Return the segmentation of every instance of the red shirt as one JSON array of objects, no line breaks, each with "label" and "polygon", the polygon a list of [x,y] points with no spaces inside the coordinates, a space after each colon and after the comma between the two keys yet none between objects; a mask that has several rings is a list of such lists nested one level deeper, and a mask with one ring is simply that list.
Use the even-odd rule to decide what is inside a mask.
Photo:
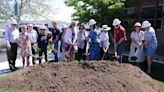
[{"label": "red shirt", "polygon": [[126,31],[124,27],[120,25],[120,27],[119,28],[114,30],[114,38],[116,42],[116,43],[122,38],[124,38],[125,42],[126,40]]}]

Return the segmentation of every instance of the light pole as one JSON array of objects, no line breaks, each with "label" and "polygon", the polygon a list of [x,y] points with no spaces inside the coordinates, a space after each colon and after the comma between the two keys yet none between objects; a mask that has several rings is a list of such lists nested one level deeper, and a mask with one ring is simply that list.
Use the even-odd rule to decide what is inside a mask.
[{"label": "light pole", "polygon": [[20,13],[19,4],[16,0],[15,2],[14,9],[17,22],[18,22],[18,27],[19,27],[20,15],[19,17]]}]

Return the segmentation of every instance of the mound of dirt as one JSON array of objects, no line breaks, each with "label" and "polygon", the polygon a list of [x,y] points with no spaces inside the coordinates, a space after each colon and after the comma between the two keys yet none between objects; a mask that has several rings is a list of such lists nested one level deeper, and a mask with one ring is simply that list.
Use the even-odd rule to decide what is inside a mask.
[{"label": "mound of dirt", "polygon": [[25,69],[19,70],[15,72],[10,74],[4,78],[0,78],[0,88],[16,88],[22,90],[33,92],[159,92],[159,88],[150,77],[140,70],[140,69],[129,64],[117,65],[111,62],[96,61],[94,62],[86,62],[80,63],[74,62],[68,63],[64,62],[56,63],[44,63],[40,65],[36,65]]}]

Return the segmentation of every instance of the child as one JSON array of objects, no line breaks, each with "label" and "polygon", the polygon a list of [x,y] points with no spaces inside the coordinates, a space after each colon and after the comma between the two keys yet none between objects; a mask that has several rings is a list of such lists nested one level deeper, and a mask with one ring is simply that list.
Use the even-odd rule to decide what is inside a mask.
[{"label": "child", "polygon": [[23,67],[25,67],[25,57],[27,57],[27,66],[31,65],[30,64],[29,57],[30,59],[31,48],[30,39],[28,34],[27,33],[27,28],[24,24],[24,26],[22,26],[21,31],[22,29],[22,33],[20,33],[19,38],[19,46],[21,49],[21,55],[22,59]]},{"label": "child", "polygon": [[[47,58],[47,51],[48,41],[48,37],[45,31],[46,29],[46,27],[45,26],[41,26],[39,30],[38,41],[37,39],[39,50],[39,57],[43,57],[42,56],[42,52],[43,54],[44,52],[45,58],[46,63],[48,61]],[[39,63],[41,63],[41,58],[39,59]]]}]

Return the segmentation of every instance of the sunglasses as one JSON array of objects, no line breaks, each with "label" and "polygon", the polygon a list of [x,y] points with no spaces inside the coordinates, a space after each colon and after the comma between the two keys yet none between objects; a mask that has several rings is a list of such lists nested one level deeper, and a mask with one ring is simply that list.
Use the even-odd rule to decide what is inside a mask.
[{"label": "sunglasses", "polygon": [[114,26],[117,27],[119,27],[119,25]]},{"label": "sunglasses", "polygon": [[139,26],[134,26],[137,27],[141,27]]},{"label": "sunglasses", "polygon": [[39,29],[44,31],[46,29]]}]

